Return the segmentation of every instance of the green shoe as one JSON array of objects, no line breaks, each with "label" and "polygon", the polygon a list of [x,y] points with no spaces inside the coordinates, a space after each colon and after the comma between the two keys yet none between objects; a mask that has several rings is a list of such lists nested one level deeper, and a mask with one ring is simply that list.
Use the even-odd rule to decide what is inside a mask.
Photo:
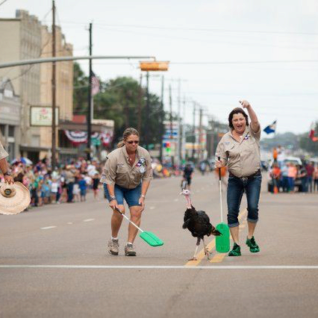
[{"label": "green shoe", "polygon": [[247,246],[249,246],[251,254],[252,253],[257,253],[261,250],[260,249],[255,240],[254,236],[250,239],[247,238],[246,242]]},{"label": "green shoe", "polygon": [[233,249],[229,252],[228,256],[241,256],[241,250],[239,245],[235,243],[234,242]]}]

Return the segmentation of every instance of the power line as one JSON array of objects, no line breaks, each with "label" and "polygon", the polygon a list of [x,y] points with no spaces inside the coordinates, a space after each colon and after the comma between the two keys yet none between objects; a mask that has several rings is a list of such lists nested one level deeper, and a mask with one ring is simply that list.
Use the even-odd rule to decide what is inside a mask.
[{"label": "power line", "polygon": [[0,7],[2,5],[7,1],[9,0],[4,0],[0,3]]},{"label": "power line", "polygon": [[239,42],[222,41],[218,40],[208,41],[195,38],[189,38],[174,36],[163,35],[150,33],[138,32],[133,31],[129,30],[109,29],[110,28],[101,27],[102,29],[107,31],[108,32],[117,32],[133,34],[146,35],[146,36],[157,37],[167,39],[192,41],[197,42],[208,44],[214,44],[212,45],[219,44],[235,45],[246,46],[251,46],[256,47],[254,46],[267,47],[274,47],[284,49],[294,49],[303,50],[314,49],[318,49],[318,47],[304,47],[303,45],[300,47],[292,47],[277,45],[258,43],[245,43],[241,41]]},{"label": "power line", "polygon": [[[110,24],[99,22],[93,22],[97,26],[102,25],[100,26],[117,27],[137,28],[148,29],[166,30],[187,31],[198,31],[218,33],[236,33],[259,34],[266,34],[289,35],[308,35],[317,36],[318,33],[314,32],[302,32],[280,31],[275,31],[253,30],[222,29],[218,28],[197,28],[181,27],[159,26],[146,25],[116,24]],[[77,22],[65,21],[62,23],[75,24],[85,24],[82,22]]]}]

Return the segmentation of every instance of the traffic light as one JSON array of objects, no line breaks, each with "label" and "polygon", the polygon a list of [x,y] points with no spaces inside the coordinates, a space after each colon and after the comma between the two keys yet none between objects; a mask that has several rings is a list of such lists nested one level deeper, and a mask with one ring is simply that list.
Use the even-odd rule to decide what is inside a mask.
[{"label": "traffic light", "polygon": [[143,71],[168,71],[169,66],[169,62],[167,61],[153,61],[149,62],[147,61],[143,61],[141,62],[140,63],[140,69]]},{"label": "traffic light", "polygon": [[165,151],[168,153],[172,152],[171,151],[171,143],[169,142],[165,142],[164,145]]}]

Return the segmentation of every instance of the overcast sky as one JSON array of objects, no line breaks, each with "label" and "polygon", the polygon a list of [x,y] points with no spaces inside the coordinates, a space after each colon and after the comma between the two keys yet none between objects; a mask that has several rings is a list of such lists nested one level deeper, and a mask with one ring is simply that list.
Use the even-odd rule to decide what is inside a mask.
[{"label": "overcast sky", "polygon": [[[93,22],[93,55],[145,55],[155,56],[159,60],[167,60],[171,62],[169,72],[164,73],[166,86],[165,93],[165,106],[168,110],[168,84],[172,86],[173,109],[178,110],[178,79],[181,79],[181,97],[186,100],[185,121],[192,123],[192,100],[203,106],[205,113],[225,122],[230,111],[237,106],[240,99],[248,99],[258,115],[263,128],[277,119],[277,133],[289,131],[300,134],[309,130],[311,122],[318,119],[318,1],[314,0],[214,0],[118,0],[114,1],[100,0],[57,0],[57,24],[61,26],[67,41],[74,45],[74,55],[88,55],[88,23]],[[0,17],[15,17],[15,9],[23,9],[36,16],[44,23],[51,24],[51,0],[8,0],[0,6]],[[131,76],[139,80],[140,74],[137,61],[98,61],[93,62],[94,72],[104,80],[121,76]],[[160,96],[160,77],[155,72],[150,80],[150,90]],[[81,65],[86,72],[88,61],[82,61]]]}]

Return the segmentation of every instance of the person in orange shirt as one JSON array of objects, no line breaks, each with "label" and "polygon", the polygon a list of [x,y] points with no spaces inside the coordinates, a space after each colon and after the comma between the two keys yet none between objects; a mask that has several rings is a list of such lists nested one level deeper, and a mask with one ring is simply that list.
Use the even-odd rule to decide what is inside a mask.
[{"label": "person in orange shirt", "polygon": [[288,180],[290,192],[293,193],[295,192],[294,189],[295,180],[297,175],[297,170],[296,166],[292,163],[289,164],[288,173]]},{"label": "person in orange shirt", "polygon": [[278,168],[278,164],[274,163],[273,166],[271,173],[271,175],[273,183],[273,187],[272,192],[275,193],[275,191],[279,192],[280,181],[281,175],[281,171],[279,167]]},{"label": "person in orange shirt", "polygon": [[273,157],[275,164],[277,161],[278,156],[278,152],[275,146],[273,149]]}]

